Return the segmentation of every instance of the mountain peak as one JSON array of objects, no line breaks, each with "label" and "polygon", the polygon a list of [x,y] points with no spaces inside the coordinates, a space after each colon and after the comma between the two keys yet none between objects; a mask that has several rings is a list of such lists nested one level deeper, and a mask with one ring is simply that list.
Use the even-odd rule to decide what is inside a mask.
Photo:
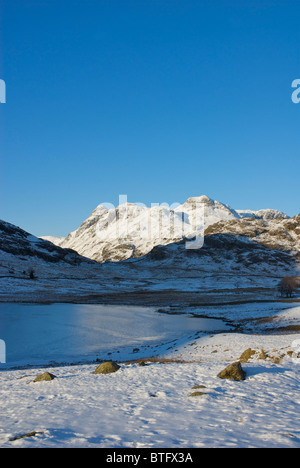
[{"label": "mountain peak", "polygon": [[190,197],[184,202],[182,206],[184,206],[199,203],[199,204],[201,203],[207,206],[213,206],[215,203],[215,201],[207,196],[205,195],[201,195],[203,196],[194,197]]}]

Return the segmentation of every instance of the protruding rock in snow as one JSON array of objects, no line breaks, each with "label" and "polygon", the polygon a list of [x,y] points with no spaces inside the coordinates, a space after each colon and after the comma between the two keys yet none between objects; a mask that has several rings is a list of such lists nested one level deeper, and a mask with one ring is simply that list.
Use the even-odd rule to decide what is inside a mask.
[{"label": "protruding rock in snow", "polygon": [[218,377],[222,379],[231,379],[236,381],[240,381],[245,380],[246,374],[244,370],[243,370],[240,362],[239,361],[229,365],[222,371],[218,374]]},{"label": "protruding rock in snow", "polygon": [[239,359],[239,360],[241,363],[245,363],[249,361],[250,360],[252,356],[256,354],[256,351],[250,348],[248,348],[242,353]]},{"label": "protruding rock in snow", "polygon": [[56,377],[56,376],[48,372],[46,372],[44,373],[39,375],[35,378],[33,382],[50,381],[54,380]]},{"label": "protruding rock in snow", "polygon": [[192,392],[189,396],[190,397],[192,397],[203,396],[207,394],[204,392],[198,391],[194,391],[196,392]]},{"label": "protruding rock in snow", "polygon": [[120,368],[120,367],[116,362],[112,361],[107,361],[109,362],[104,362],[102,363],[95,369],[94,374],[106,374],[113,373],[119,370]]}]

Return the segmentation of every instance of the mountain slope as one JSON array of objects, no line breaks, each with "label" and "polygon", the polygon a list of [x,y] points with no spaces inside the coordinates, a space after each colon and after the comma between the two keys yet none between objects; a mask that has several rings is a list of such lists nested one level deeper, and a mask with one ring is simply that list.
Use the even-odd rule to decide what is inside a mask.
[{"label": "mountain slope", "polygon": [[68,249],[64,249],[59,247],[48,241],[38,238],[18,227],[9,223],[0,220],[0,238],[1,242],[0,247],[0,251],[20,257],[31,257],[53,263],[61,262],[65,262],[72,265],[76,265],[85,262],[92,263],[90,259],[81,257],[77,252]]},{"label": "mountain slope", "polygon": [[138,265],[138,269],[147,268],[153,270],[153,277],[172,275],[179,278],[184,282],[187,276],[198,278],[200,284],[209,281],[212,287],[222,287],[217,278],[223,276],[227,282],[231,279],[233,283],[243,282],[243,278],[249,278],[249,285],[257,280],[262,284],[265,277],[266,283],[272,278],[276,279],[288,275],[299,275],[300,255],[294,255],[289,252],[271,248],[261,243],[243,236],[230,233],[205,235],[204,246],[200,249],[186,249],[184,241],[164,246],[156,246],[150,253],[139,259],[131,259],[124,262]]},{"label": "mountain slope", "polygon": [[90,259],[82,257],[76,252],[70,249],[61,248],[48,241],[38,238],[18,227],[12,224],[0,220],[0,276],[10,276],[14,275],[19,276],[28,277],[31,271],[35,272],[41,270],[46,271],[49,276],[57,273],[57,269],[76,268],[81,265],[91,265],[96,263]]}]

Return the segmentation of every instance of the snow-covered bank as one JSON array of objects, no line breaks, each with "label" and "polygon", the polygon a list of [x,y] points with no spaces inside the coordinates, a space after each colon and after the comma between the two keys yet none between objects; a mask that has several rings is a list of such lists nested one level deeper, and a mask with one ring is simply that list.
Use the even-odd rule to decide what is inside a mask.
[{"label": "snow-covered bank", "polygon": [[[121,360],[126,356],[119,356],[121,367],[116,373],[105,375],[94,375],[95,364],[48,368],[56,377],[53,381],[33,383],[34,377],[46,369],[30,369],[1,371],[0,447],[9,447],[183,447],[300,447],[299,410],[300,359],[298,357],[300,334],[281,335],[248,335],[236,333],[214,335],[195,334],[156,349],[156,354],[179,362],[147,362],[142,366],[137,362],[127,363]],[[249,362],[241,364],[246,372],[246,380],[239,382],[221,379],[216,376],[227,364],[238,360],[242,352],[249,347],[256,351]],[[39,432],[34,436],[12,441],[12,438],[33,431]],[[190,396],[196,385],[204,385],[200,390],[204,395]],[[266,352],[267,359],[259,359],[261,348]]]}]

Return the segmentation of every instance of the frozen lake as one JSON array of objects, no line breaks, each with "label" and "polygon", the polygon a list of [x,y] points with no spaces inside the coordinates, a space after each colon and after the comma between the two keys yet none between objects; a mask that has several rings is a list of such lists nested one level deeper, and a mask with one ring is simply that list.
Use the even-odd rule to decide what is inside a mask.
[{"label": "frozen lake", "polygon": [[159,313],[153,308],[148,307],[104,305],[62,304],[41,305],[37,304],[2,304],[0,306],[0,338],[6,345],[6,364],[30,364],[47,363],[51,361],[57,362],[107,357],[110,352],[133,353],[133,349],[149,345],[153,346],[168,342],[185,336],[192,332],[199,331],[205,332],[224,331],[230,329],[221,320],[198,318],[187,315],[171,315]]}]

